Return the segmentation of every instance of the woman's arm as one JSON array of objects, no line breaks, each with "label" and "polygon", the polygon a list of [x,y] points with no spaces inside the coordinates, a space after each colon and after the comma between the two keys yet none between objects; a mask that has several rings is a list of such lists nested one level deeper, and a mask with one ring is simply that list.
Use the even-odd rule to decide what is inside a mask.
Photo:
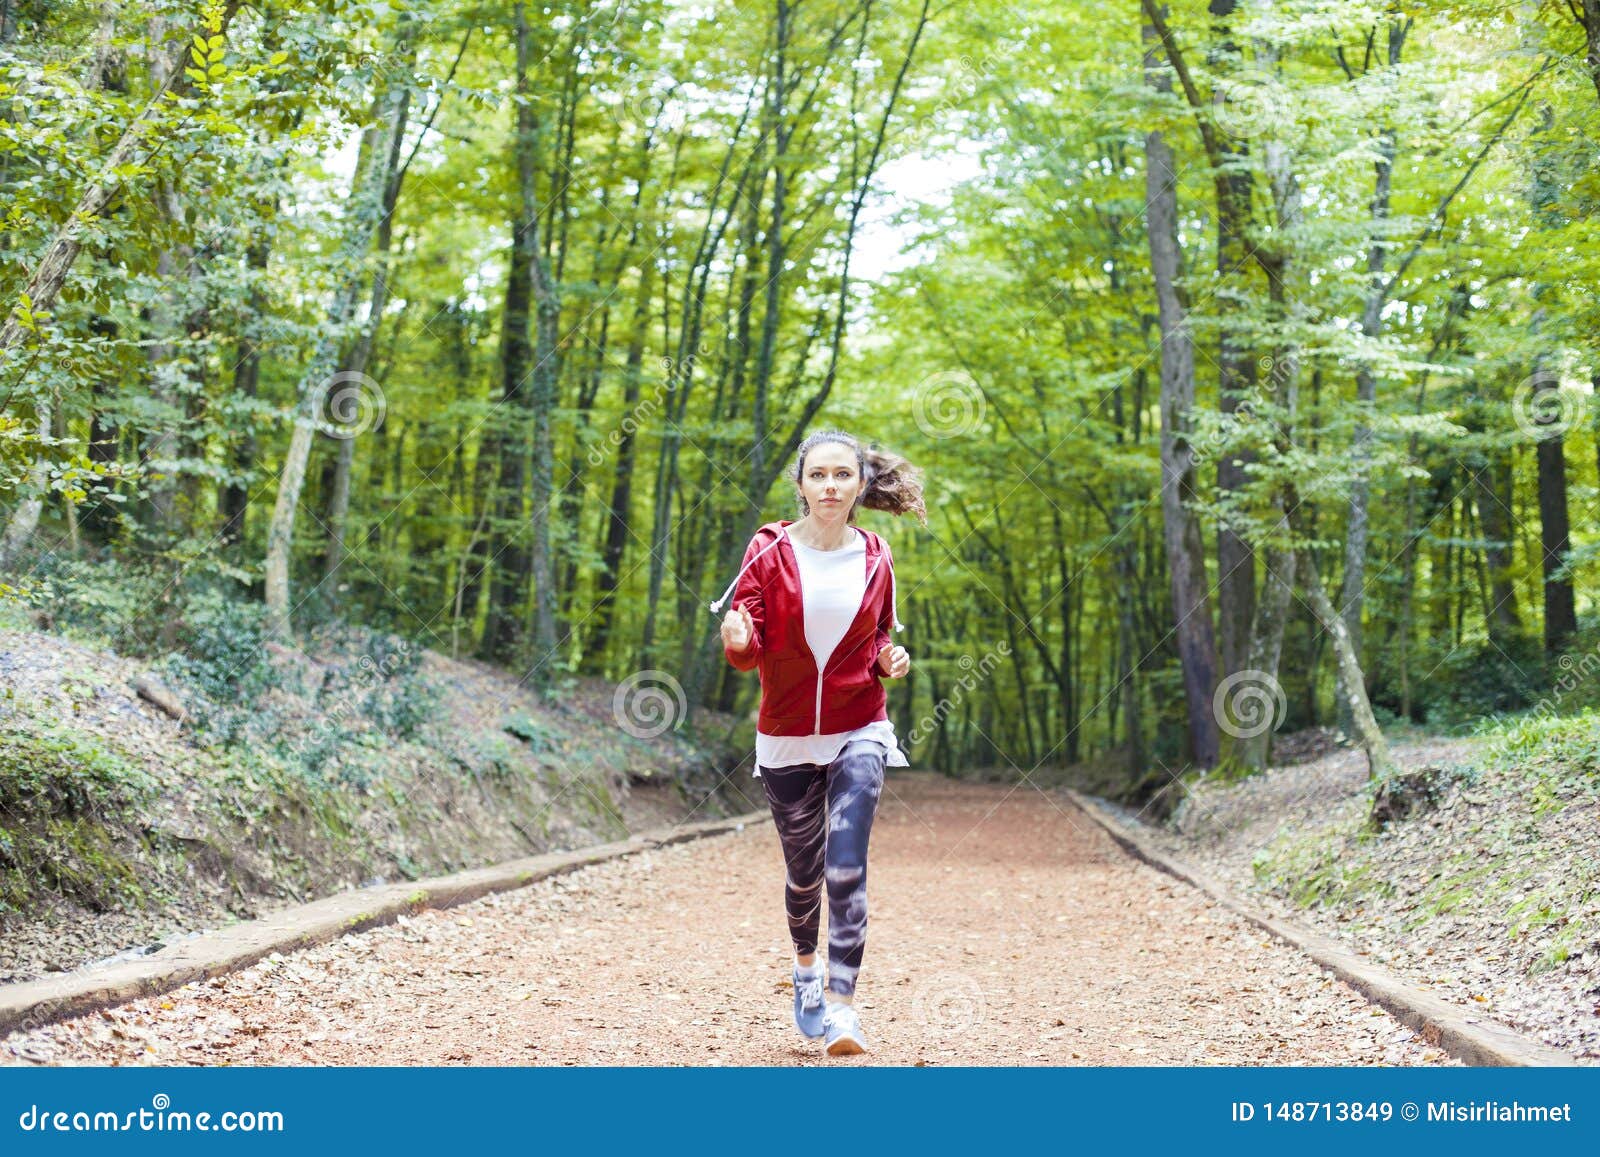
[{"label": "woman's arm", "polygon": [[751,637],[745,650],[736,652],[724,644],[725,657],[734,668],[741,671],[748,671],[756,668],[764,648],[764,605],[763,590],[758,572],[761,568],[759,564],[743,570],[759,548],[754,537],[748,546],[741,563],[742,572],[729,605],[733,608],[742,608],[749,616],[752,628]]},{"label": "woman's arm", "polygon": [[879,614],[875,632],[874,652],[871,667],[873,674],[881,679],[887,677],[880,665],[884,652],[893,645],[891,634],[894,627],[893,599],[889,595],[894,580],[892,554],[889,549],[888,542],[884,539],[883,548],[885,557],[884,564],[889,568],[889,581]]}]

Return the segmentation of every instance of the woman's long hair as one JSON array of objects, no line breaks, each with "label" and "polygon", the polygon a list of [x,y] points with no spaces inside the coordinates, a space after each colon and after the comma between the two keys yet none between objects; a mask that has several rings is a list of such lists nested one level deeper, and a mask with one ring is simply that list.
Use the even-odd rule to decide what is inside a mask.
[{"label": "woman's long hair", "polygon": [[[848,520],[853,523],[860,507],[886,511],[895,515],[914,514],[923,526],[927,525],[921,472],[902,457],[872,446],[863,447],[856,438],[842,431],[830,429],[811,434],[799,445],[791,476],[798,488],[803,477],[806,456],[812,448],[824,443],[839,443],[854,452],[864,485],[849,513]],[[802,492],[797,500],[801,518],[810,513],[809,505]]]}]

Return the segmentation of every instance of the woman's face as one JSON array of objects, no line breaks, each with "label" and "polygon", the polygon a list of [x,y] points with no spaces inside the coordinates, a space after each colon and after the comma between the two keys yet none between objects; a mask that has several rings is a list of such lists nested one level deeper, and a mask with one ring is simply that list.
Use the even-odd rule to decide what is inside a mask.
[{"label": "woman's face", "polygon": [[841,443],[820,443],[807,452],[801,475],[800,486],[812,518],[824,521],[842,520],[847,518],[862,488],[855,451]]}]

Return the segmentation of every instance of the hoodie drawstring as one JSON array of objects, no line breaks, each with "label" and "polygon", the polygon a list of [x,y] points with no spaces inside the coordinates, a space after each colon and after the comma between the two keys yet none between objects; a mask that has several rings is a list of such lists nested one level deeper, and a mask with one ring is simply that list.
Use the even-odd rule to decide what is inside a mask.
[{"label": "hoodie drawstring", "polygon": [[773,541],[752,556],[741,568],[733,581],[724,592],[722,597],[708,605],[713,614],[720,613],[722,607],[727,601],[745,571],[763,554],[777,544],[781,535],[773,537]]},{"label": "hoodie drawstring", "polygon": [[[720,613],[743,574],[766,551],[777,544],[782,535],[781,530],[767,546],[762,548],[744,564],[719,599],[709,604],[709,610],[714,614]],[[892,560],[889,567],[891,591],[891,602],[893,629],[897,630],[902,629],[903,625],[898,618],[897,605],[897,594]],[[887,547],[884,553],[887,555]]]},{"label": "hoodie drawstring", "polygon": [[894,571],[891,559],[890,567],[891,603],[892,622],[894,631],[902,629],[903,625],[898,619],[897,606],[897,596]]}]

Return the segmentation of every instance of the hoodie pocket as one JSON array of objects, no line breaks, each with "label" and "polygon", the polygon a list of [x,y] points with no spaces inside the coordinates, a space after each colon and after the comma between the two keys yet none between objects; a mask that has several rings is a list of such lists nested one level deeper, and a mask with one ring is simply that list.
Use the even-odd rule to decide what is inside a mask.
[{"label": "hoodie pocket", "polygon": [[831,668],[823,690],[822,708],[825,714],[854,707],[860,704],[863,698],[882,694],[881,684],[873,677],[871,659],[875,639],[868,637],[858,643]]},{"label": "hoodie pocket", "polygon": [[777,657],[770,667],[770,678],[763,674],[763,713],[774,719],[813,719],[815,706],[816,680],[814,664],[804,656]]}]

